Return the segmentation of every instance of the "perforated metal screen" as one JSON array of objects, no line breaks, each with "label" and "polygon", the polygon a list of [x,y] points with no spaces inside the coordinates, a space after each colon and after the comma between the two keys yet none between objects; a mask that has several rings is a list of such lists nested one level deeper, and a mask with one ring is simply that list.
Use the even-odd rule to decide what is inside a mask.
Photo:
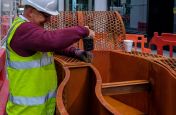
[{"label": "perforated metal screen", "polygon": [[159,64],[168,68],[170,72],[171,71],[175,76],[176,74],[176,59],[175,58],[165,57],[161,55],[151,54],[147,53],[135,52],[137,51],[130,52],[126,52],[124,51],[122,52],[130,55],[133,55],[145,58],[158,63]]},{"label": "perforated metal screen", "polygon": [[60,14],[51,18],[51,22],[45,25],[45,29],[46,28],[50,30],[54,30],[58,28],[62,29],[68,27],[80,25],[83,26],[89,26],[89,28],[95,31],[95,36],[94,40],[95,50],[102,50],[102,49],[106,50],[110,50],[115,49],[122,48],[122,38],[124,38],[125,34],[125,30],[123,22],[118,12],[106,11],[83,11],[85,12],[80,11],[76,12],[60,12]]},{"label": "perforated metal screen", "polygon": [[166,66],[175,76],[176,78],[176,59],[168,58],[169,59],[164,59],[158,60],[161,64]]},{"label": "perforated metal screen", "polygon": [[51,21],[49,23],[45,24],[45,28],[49,30],[62,29],[68,27],[77,26],[78,24],[78,17],[77,12],[70,12],[64,11],[66,12],[59,12],[61,13],[57,16],[53,16],[51,17]]}]

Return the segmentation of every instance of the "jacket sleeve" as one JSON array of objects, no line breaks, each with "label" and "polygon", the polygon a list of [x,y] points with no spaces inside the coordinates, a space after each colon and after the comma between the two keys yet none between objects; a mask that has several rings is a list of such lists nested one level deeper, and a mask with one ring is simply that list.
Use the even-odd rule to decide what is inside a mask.
[{"label": "jacket sleeve", "polygon": [[76,26],[68,28],[55,30],[56,31],[51,31],[45,30],[42,28],[32,23],[28,22],[24,23],[16,30],[16,31],[10,44],[10,45],[14,51],[19,52],[17,53],[28,51],[37,52],[35,51],[48,52],[57,52],[61,50],[67,49],[67,53],[69,51],[67,48],[74,43],[78,41],[83,37],[84,37],[88,36],[89,32],[87,28],[80,26]]},{"label": "jacket sleeve", "polygon": [[77,48],[73,46],[70,46],[62,50],[54,52],[57,54],[68,56],[75,57],[75,55],[76,57],[75,52]]}]

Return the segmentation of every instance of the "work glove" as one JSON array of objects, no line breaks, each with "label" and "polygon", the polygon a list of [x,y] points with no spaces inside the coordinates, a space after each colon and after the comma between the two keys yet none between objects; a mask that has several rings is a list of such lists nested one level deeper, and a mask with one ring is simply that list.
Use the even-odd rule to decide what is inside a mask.
[{"label": "work glove", "polygon": [[76,58],[77,58],[82,61],[89,63],[93,62],[92,61],[93,55],[90,51],[85,51],[80,49],[76,49],[75,52],[75,54]]},{"label": "work glove", "polygon": [[95,32],[92,30],[88,28],[90,27],[86,26],[85,26],[89,31],[89,35],[88,36],[83,38],[83,40],[84,50],[76,49],[75,51],[75,55],[78,59],[88,63],[91,63],[93,56],[94,55],[90,52],[94,49],[93,39],[95,35]]}]

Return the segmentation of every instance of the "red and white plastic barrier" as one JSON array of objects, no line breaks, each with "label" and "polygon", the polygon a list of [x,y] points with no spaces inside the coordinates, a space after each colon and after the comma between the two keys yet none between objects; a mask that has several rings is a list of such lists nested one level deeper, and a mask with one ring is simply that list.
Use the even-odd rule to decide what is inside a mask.
[{"label": "red and white plastic barrier", "polygon": [[0,115],[6,115],[6,106],[8,99],[9,92],[8,79],[7,81],[6,76],[5,61],[5,51],[4,49],[0,49]]}]

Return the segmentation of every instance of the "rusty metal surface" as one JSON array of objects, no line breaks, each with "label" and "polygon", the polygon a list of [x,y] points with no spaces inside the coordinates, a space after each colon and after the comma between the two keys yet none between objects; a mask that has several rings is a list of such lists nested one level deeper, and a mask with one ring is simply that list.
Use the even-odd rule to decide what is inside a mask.
[{"label": "rusty metal surface", "polygon": [[[104,51],[100,52],[95,52],[95,58],[93,63],[94,65],[99,71],[102,77],[103,83],[111,83],[123,81],[136,80],[148,80],[152,84],[152,88],[151,92],[147,92],[146,94],[135,94],[123,95],[119,96],[119,95],[112,97],[120,101],[138,109],[147,114],[152,115],[163,114],[174,115],[176,112],[176,110],[171,106],[175,106],[174,100],[176,100],[174,91],[176,88],[176,80],[175,75],[171,71],[170,69],[174,70],[175,66],[175,60],[173,59],[163,58],[157,55],[151,55],[145,54],[145,57],[143,54],[131,52],[131,53],[124,52],[110,51]],[[167,67],[167,66],[161,63],[163,63],[164,62],[172,67]],[[104,62],[106,56],[107,57],[109,58],[106,58],[109,63]],[[104,52],[104,56],[98,56],[103,54]]]},{"label": "rusty metal surface", "polygon": [[155,60],[156,63],[158,63],[163,66],[167,68],[175,77],[176,79],[176,59],[170,58],[166,59]]},{"label": "rusty metal surface", "polygon": [[88,63],[86,63],[82,61],[81,61],[78,59],[70,57],[58,55],[55,55],[54,58],[57,62],[58,61],[64,65],[62,66],[76,66],[83,65],[81,66],[88,65]]},{"label": "rusty metal surface", "polygon": [[169,66],[171,68],[176,72],[176,59],[172,59],[170,58],[168,59],[161,59],[160,61],[165,64]]},{"label": "rusty metal surface", "polygon": [[168,58],[161,55],[152,54],[139,52],[135,51],[129,52],[121,51],[126,54],[127,54],[141,57],[146,58],[150,60],[151,58],[151,60],[155,59],[159,60],[157,59],[166,59]]},{"label": "rusty metal surface", "polygon": [[157,62],[152,62],[151,69],[150,73],[149,74],[150,78],[149,79],[152,86],[152,93],[151,91],[149,100],[150,104],[150,109],[149,107],[150,114],[155,115],[175,115],[176,111],[176,109],[172,106],[176,106],[176,103],[174,103],[176,100],[175,96],[176,96],[175,90],[176,88],[176,78],[174,74],[167,68],[167,66]]},{"label": "rusty metal surface", "polygon": [[[81,114],[88,115],[109,115],[116,114],[120,115],[117,110],[114,109],[111,105],[106,102],[101,93],[101,83],[102,85],[101,77],[97,69],[88,63],[87,65],[83,62],[81,62],[75,63],[75,59],[71,60],[70,59],[72,58],[68,58],[61,56],[55,55],[56,66],[58,73],[59,85],[57,93],[57,114],[60,115],[79,115],[77,114],[83,115]],[[72,65],[75,64],[74,66]]]},{"label": "rusty metal surface", "polygon": [[[166,66],[158,62],[162,60],[166,64],[170,64],[174,70],[175,66],[171,64],[175,63],[175,59],[169,59],[156,55],[144,54],[133,52],[129,53],[120,51],[94,51],[95,57],[94,61],[99,62],[97,63],[93,62],[94,66],[99,70],[93,70],[97,72],[96,76],[97,80],[95,89],[96,97],[100,103],[99,104],[104,108],[100,111],[112,111],[119,113],[117,106],[115,110],[111,103],[106,102],[102,96],[101,86],[102,82],[100,77],[107,77],[112,83],[114,82],[130,80],[137,80],[139,79],[144,80],[148,80],[152,85],[152,90],[147,93],[133,94],[117,95],[112,97],[113,99],[118,100],[143,112],[150,115],[150,114],[155,115],[155,113],[163,114],[167,114],[173,115],[176,111],[171,107],[174,106],[173,100],[175,100],[174,96],[176,95],[173,91],[176,86],[176,80],[174,76]],[[64,104],[67,109],[64,111],[68,111],[75,114],[76,110],[70,110],[70,102],[68,98],[72,98],[72,96],[68,96],[69,93],[73,87],[77,87],[76,82],[74,83],[68,81],[71,80],[81,81],[81,79],[85,78],[84,74],[82,74],[82,70],[78,70],[73,72],[73,68],[86,67],[81,65],[86,63],[80,61],[76,62],[74,59],[70,61],[70,58],[63,57],[61,56],[57,56],[57,60],[65,67],[63,68],[68,67],[69,71],[72,71],[68,76],[72,78],[67,78],[68,82],[65,82],[65,89],[63,86],[63,92],[66,94],[62,96],[64,97],[58,96],[60,100],[64,101],[63,108]],[[103,57],[108,57],[107,60],[110,67],[107,72],[112,73],[107,76],[103,76],[101,68],[98,67],[102,67],[106,68],[108,65],[104,66],[104,58],[102,60],[102,54]],[[92,111],[99,115],[103,115],[106,113],[96,113],[97,110]],[[80,80],[75,80],[78,75]],[[87,67],[92,65],[88,63]],[[74,62],[74,64],[78,66],[72,66]],[[80,99],[85,101],[83,98],[84,96]],[[167,102],[167,106],[163,103]],[[89,81],[94,82],[94,79]],[[101,66],[97,67],[97,65],[98,64]],[[166,88],[168,90],[162,90]],[[153,105],[157,105],[157,109],[155,106]],[[156,63],[157,59],[159,61]],[[86,84],[89,82],[85,82]],[[78,88],[74,88],[74,90],[76,89]],[[159,94],[162,93],[162,95]],[[100,71],[100,76],[99,74]]]},{"label": "rusty metal surface", "polygon": [[134,51],[130,52],[121,51],[122,53],[131,55],[144,58],[150,60],[148,61],[153,61],[165,67],[171,72],[175,75],[176,78],[176,59],[174,58],[167,57],[160,55],[155,54],[143,53]]}]

